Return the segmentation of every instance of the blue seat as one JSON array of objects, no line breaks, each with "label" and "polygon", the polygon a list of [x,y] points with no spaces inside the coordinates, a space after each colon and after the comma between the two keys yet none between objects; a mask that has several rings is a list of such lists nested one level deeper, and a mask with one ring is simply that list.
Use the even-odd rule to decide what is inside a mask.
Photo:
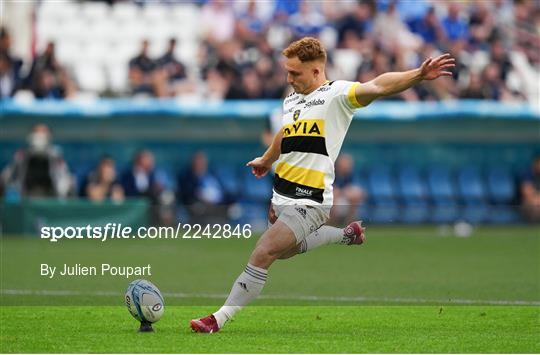
[{"label": "blue seat", "polygon": [[489,200],[493,203],[488,210],[487,220],[492,223],[497,224],[517,223],[521,220],[521,216],[515,205],[515,201],[517,200],[517,187],[514,178],[511,173],[509,168],[499,166],[488,168],[486,179],[486,183]]},{"label": "blue seat", "polygon": [[518,210],[516,206],[508,205],[494,205],[489,208],[488,212],[487,221],[496,224],[502,224],[517,223],[521,221],[521,215]]},{"label": "blue seat", "polygon": [[368,181],[366,175],[363,171],[358,171],[354,173],[353,178],[353,184],[360,186],[367,194],[368,185]]},{"label": "blue seat", "polygon": [[511,204],[516,198],[517,194],[515,181],[509,169],[506,169],[502,167],[492,167],[487,172],[487,190],[491,201],[497,204]]},{"label": "blue seat", "polygon": [[176,190],[177,183],[176,179],[173,178],[174,174],[172,173],[170,169],[159,167],[155,169],[155,175],[156,181],[158,181],[166,190],[170,190],[172,191]]},{"label": "blue seat", "polygon": [[239,204],[239,217],[235,220],[240,224],[250,224],[253,231],[262,231],[267,228],[268,218],[268,203],[256,202],[243,202]]},{"label": "blue seat", "polygon": [[460,218],[472,224],[477,224],[485,222],[488,220],[490,206],[487,203],[487,199],[486,188],[479,169],[475,166],[465,166],[458,170],[457,175],[458,188],[460,199],[463,204],[461,211]]},{"label": "blue seat", "polygon": [[464,205],[461,210],[460,219],[464,220],[472,224],[479,224],[488,221],[489,211],[490,207],[486,203],[480,202],[475,202],[473,203],[469,203]]},{"label": "blue seat", "polygon": [[425,182],[422,178],[417,168],[411,167],[404,167],[399,170],[398,175],[398,184],[401,195],[402,200],[408,203],[424,201],[427,195],[427,188]]},{"label": "blue seat", "polygon": [[455,202],[456,198],[456,189],[450,172],[447,168],[441,167],[429,167],[427,174],[427,179],[429,190],[430,195],[431,193],[431,198],[435,203],[442,204],[450,204]]},{"label": "blue seat", "polygon": [[186,223],[190,223],[190,215],[185,206],[179,203],[176,206],[175,217],[176,215],[176,220],[177,222]]},{"label": "blue seat", "polygon": [[213,166],[212,171],[213,171],[228,195],[235,197],[239,195],[241,185],[238,172],[233,165],[227,164],[221,164]]},{"label": "blue seat", "polygon": [[366,220],[373,223],[386,224],[390,224],[399,221],[399,206],[395,201],[389,200],[370,205],[369,208],[369,218],[366,218]]},{"label": "blue seat", "polygon": [[358,207],[357,214],[357,219],[360,220],[367,222],[371,220],[371,208],[367,203],[363,203]]},{"label": "blue seat", "polygon": [[396,198],[397,194],[397,188],[389,167],[385,166],[379,166],[369,170],[368,175],[368,190],[370,199],[376,204],[393,202]]},{"label": "blue seat", "polygon": [[434,223],[453,223],[459,219],[459,210],[457,204],[450,202],[445,202],[441,203],[437,203],[431,207],[430,221]]},{"label": "blue seat", "polygon": [[402,206],[399,212],[399,220],[404,223],[409,224],[415,224],[424,223],[429,220],[429,215],[430,209],[428,203],[424,201],[413,201],[409,202]]},{"label": "blue seat", "polygon": [[462,201],[468,204],[472,203],[475,204],[486,201],[486,190],[483,182],[482,177],[478,168],[473,166],[469,166],[463,168],[458,171],[457,176],[460,197]]},{"label": "blue seat", "polygon": [[97,166],[97,161],[80,161],[75,163],[71,166],[71,170],[76,179],[77,189],[77,194],[80,196],[86,196],[86,192],[85,190],[87,182],[88,176]]},{"label": "blue seat", "polygon": [[241,198],[243,201],[254,202],[268,202],[272,195],[272,177],[268,174],[262,178],[258,179],[253,175],[249,169],[246,169],[242,174],[242,182],[243,190]]}]

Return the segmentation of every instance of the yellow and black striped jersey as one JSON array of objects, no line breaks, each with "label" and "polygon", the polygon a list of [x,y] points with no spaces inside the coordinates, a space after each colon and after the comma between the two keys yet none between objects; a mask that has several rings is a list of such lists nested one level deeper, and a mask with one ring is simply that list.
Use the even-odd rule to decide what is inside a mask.
[{"label": "yellow and black striped jersey", "polygon": [[281,145],[281,154],[275,166],[275,173],[272,203],[276,205],[301,204],[316,204],[333,205],[332,185],[334,180],[334,164],[353,116],[355,109],[361,107],[355,98],[355,89],[360,83],[340,80],[327,82],[314,91],[307,95],[293,93],[286,97],[283,104],[283,137]]}]

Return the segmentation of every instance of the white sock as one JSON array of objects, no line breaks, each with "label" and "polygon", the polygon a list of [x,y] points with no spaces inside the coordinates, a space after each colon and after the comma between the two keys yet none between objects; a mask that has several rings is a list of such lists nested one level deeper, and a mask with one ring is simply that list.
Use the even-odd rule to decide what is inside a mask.
[{"label": "white sock", "polygon": [[324,245],[333,244],[344,243],[344,236],[343,229],[335,227],[323,225],[320,228],[309,235],[300,243],[300,253],[304,253]]},{"label": "white sock", "polygon": [[252,265],[248,263],[245,269],[236,280],[224,305],[218,311],[213,314],[217,321],[219,328],[220,328],[240,310],[254,299],[257,298],[263,288],[267,278],[267,270]]}]

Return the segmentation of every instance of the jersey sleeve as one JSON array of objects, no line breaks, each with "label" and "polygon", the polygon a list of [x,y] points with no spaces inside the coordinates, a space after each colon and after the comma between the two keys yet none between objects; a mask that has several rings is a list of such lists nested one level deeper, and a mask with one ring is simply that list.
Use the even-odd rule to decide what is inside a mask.
[{"label": "jersey sleeve", "polygon": [[358,86],[361,85],[359,82],[354,82],[341,80],[335,82],[336,86],[337,93],[336,98],[340,104],[349,109],[354,110],[358,108],[363,107],[356,99],[355,91]]}]

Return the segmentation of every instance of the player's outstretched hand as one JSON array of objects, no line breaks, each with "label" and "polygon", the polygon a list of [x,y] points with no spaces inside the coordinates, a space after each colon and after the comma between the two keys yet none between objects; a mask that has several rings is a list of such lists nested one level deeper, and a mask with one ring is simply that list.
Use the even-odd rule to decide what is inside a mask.
[{"label": "player's outstretched hand", "polygon": [[424,61],[420,68],[423,81],[424,80],[432,80],[437,78],[441,76],[452,76],[452,74],[449,70],[455,67],[455,60],[450,54],[446,53],[435,58],[436,59],[431,58],[431,57]]},{"label": "player's outstretched hand", "polygon": [[257,178],[261,178],[267,174],[270,170],[271,168],[271,164],[269,164],[261,157],[257,157],[251,161],[246,164],[246,166],[248,166],[252,168],[252,172]]}]

